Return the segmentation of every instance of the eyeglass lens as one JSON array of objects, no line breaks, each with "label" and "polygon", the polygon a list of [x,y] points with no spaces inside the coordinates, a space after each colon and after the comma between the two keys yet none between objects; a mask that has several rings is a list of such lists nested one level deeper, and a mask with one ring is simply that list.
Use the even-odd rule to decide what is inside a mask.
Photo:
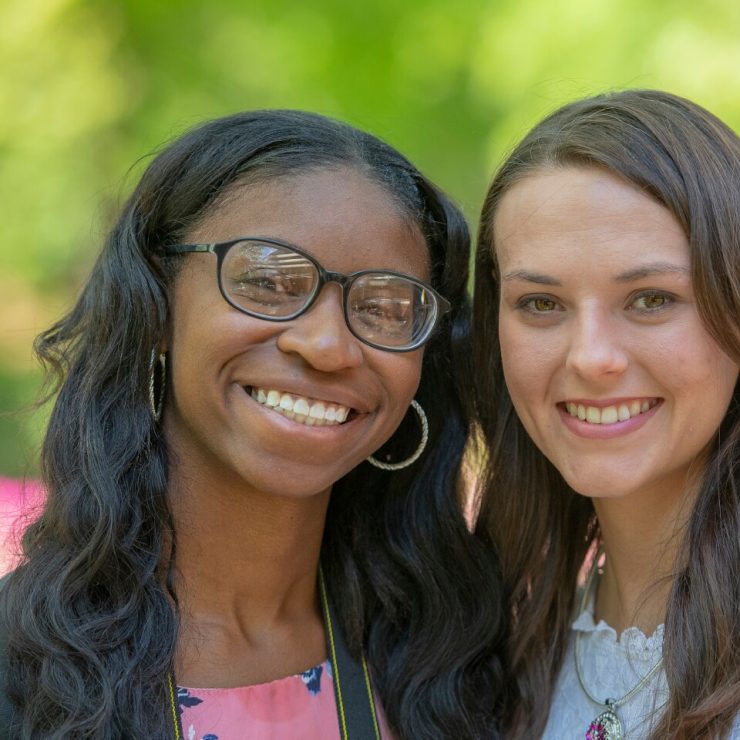
[{"label": "eyeglass lens", "polygon": [[[320,277],[317,267],[305,256],[287,247],[251,241],[243,241],[233,245],[225,255],[221,269],[222,288],[232,304],[255,316],[270,319],[283,319],[295,317],[310,303],[319,287]],[[436,317],[436,300],[424,286],[404,277],[380,272],[369,272],[357,276],[352,282],[347,295],[347,318],[351,330],[359,337],[374,344],[396,349],[411,347],[424,339]]]}]

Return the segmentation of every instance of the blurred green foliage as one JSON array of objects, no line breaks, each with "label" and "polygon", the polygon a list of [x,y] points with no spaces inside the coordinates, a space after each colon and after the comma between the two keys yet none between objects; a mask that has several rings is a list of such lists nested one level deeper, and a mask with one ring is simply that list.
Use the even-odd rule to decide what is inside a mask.
[{"label": "blurred green foliage", "polygon": [[[735,0],[413,0],[358,3],[347,0],[106,0],[0,0],[0,203],[4,236],[0,242],[0,295],[5,313],[0,334],[0,412],[27,405],[38,391],[39,376],[31,354],[31,338],[69,307],[119,206],[142,169],[142,157],[196,122],[242,109],[260,107],[294,107],[318,110],[370,130],[399,147],[458,200],[474,224],[490,173],[505,151],[541,116],[566,100],[615,87],[661,87],[697,100],[736,128],[740,125],[740,4]],[[0,416],[0,474],[33,473],[44,412]]]}]

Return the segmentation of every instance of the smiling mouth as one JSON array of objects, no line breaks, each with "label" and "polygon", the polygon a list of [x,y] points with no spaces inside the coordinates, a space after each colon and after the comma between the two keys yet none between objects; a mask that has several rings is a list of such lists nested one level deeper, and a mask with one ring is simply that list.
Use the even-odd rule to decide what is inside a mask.
[{"label": "smiling mouth", "polygon": [[598,407],[572,402],[557,404],[571,416],[587,423],[598,425],[608,425],[626,421],[649,411],[659,403],[660,399],[656,398],[643,398],[604,407]]},{"label": "smiling mouth", "polygon": [[306,426],[337,426],[342,424],[354,413],[351,408],[338,404],[284,392],[279,390],[257,387],[246,387],[247,391],[256,402],[275,412]]}]

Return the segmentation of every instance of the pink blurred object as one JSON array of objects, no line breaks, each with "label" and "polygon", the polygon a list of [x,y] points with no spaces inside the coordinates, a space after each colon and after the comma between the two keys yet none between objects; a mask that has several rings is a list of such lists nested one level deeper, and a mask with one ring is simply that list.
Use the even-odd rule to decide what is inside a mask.
[{"label": "pink blurred object", "polygon": [[40,514],[44,500],[44,492],[39,482],[31,480],[19,480],[0,477],[0,574],[4,574],[13,568],[18,562],[20,558],[20,539],[26,526]]}]

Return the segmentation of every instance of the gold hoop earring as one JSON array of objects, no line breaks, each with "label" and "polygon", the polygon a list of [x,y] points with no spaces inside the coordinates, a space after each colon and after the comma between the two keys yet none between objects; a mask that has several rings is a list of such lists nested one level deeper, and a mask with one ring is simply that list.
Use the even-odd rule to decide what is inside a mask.
[{"label": "gold hoop earring", "polygon": [[[157,355],[156,350],[152,350],[150,363],[149,386],[149,401],[150,407],[154,421],[158,423],[161,418],[165,393],[166,383],[166,355],[164,352]],[[155,388],[155,384],[158,384],[158,398],[156,397]],[[159,367],[159,375],[158,382],[154,380]]]},{"label": "gold hoop earring", "polygon": [[382,470],[391,471],[399,470],[407,467],[414,463],[421,455],[427,445],[428,439],[428,421],[425,412],[419,403],[414,399],[411,403],[411,408],[413,408],[418,415],[422,429],[422,437],[419,445],[412,455],[406,459],[397,463],[388,463],[379,461],[374,456],[370,456],[366,459],[370,464]]}]

